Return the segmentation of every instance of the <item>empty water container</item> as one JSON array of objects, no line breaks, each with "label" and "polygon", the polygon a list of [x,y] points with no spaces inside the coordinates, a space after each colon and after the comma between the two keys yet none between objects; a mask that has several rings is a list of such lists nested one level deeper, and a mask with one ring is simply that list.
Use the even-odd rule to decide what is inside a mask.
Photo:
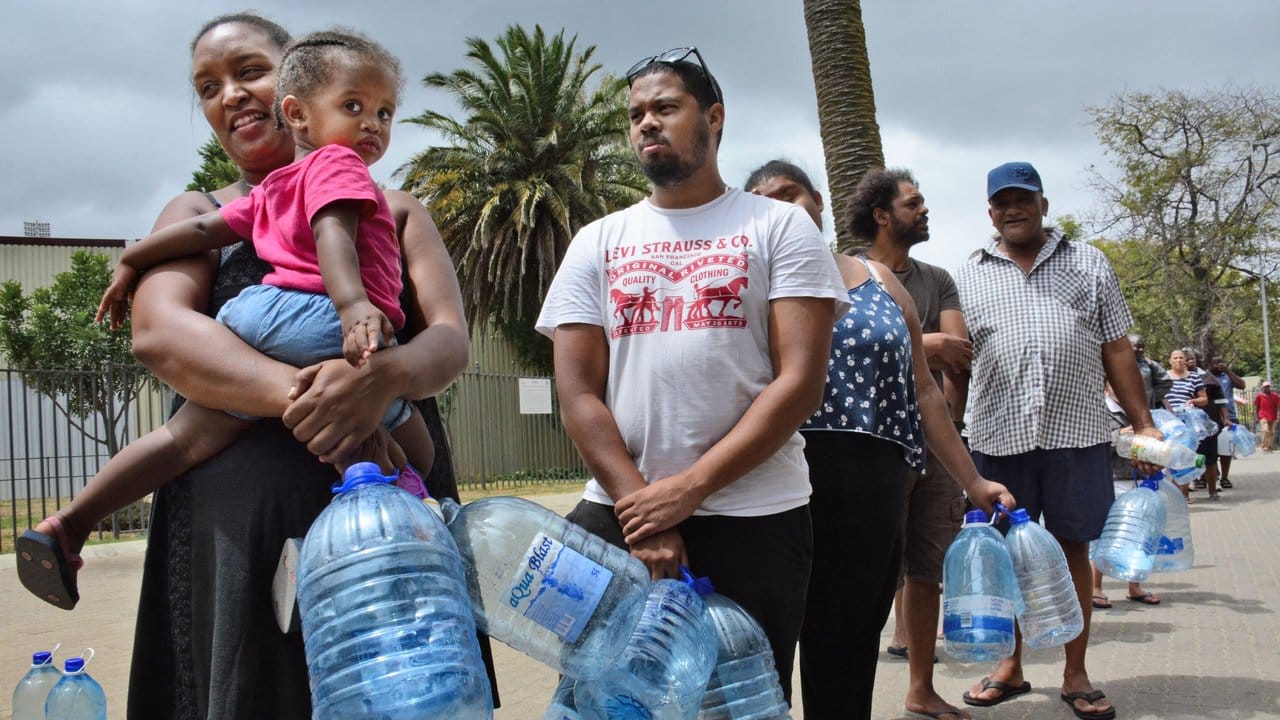
[{"label": "empty water container", "polygon": [[375,463],[361,463],[349,467],[332,503],[316,518],[303,543],[298,572],[298,599],[312,694],[313,718],[447,718],[451,720],[487,720],[493,716],[490,687],[481,658],[461,561],[453,540],[441,519],[410,493],[390,484],[394,477],[383,477]]},{"label": "empty water container", "polygon": [[1174,442],[1195,451],[1200,439],[1196,434],[1195,431],[1180,420],[1172,413],[1163,409],[1156,409],[1151,411],[1152,420],[1165,437],[1166,441]]},{"label": "empty water container", "polygon": [[1203,409],[1187,405],[1177,414],[1178,418],[1192,429],[1197,434],[1198,438],[1202,440],[1211,436],[1218,431],[1218,425]]},{"label": "empty water container", "polygon": [[1120,456],[1165,467],[1176,468],[1194,467],[1196,455],[1194,450],[1179,444],[1165,440],[1160,440],[1128,431],[1117,433],[1114,440],[1115,450]]},{"label": "empty water container", "polygon": [[696,720],[706,686],[716,662],[718,643],[715,626],[703,601],[701,591],[690,578],[682,580],[662,579],[651,584],[642,616],[622,653],[612,665],[596,678],[578,680],[575,689],[575,703],[583,717],[613,720]]},{"label": "empty water container", "polygon": [[719,643],[716,664],[709,679],[697,720],[790,720],[789,709],[780,684],[773,654],[767,637],[757,621],[735,601],[716,592],[703,597],[716,630]]},{"label": "empty water container", "polygon": [[1015,645],[1014,624],[1015,614],[1021,610],[1021,594],[1017,585],[1009,552],[1001,535],[989,525],[984,511],[974,510],[966,514],[963,527],[948,549],[944,559],[943,588],[943,618],[944,648],[948,655],[962,661],[991,661],[1011,656]]},{"label": "empty water container", "polygon": [[1064,554],[1058,541],[1046,530],[1031,520],[1026,510],[1016,508],[1010,515],[1010,528],[1005,538],[1024,607],[1017,617],[1024,642],[1030,647],[1043,648],[1063,645],[1078,636],[1083,628],[1083,612]]},{"label": "empty water container", "polygon": [[65,662],[65,671],[61,678],[50,691],[46,700],[44,717],[48,720],[107,720],[107,700],[103,689],[85,670],[86,663],[93,658],[93,649],[87,649],[84,657],[69,658]]},{"label": "empty water container", "polygon": [[568,676],[563,676],[554,693],[552,700],[542,720],[582,720],[582,716],[577,711],[573,695],[576,681]]},{"label": "empty water container", "polygon": [[1153,566],[1153,572],[1177,572],[1190,569],[1194,562],[1194,547],[1192,539],[1189,515],[1186,501],[1180,490],[1167,478],[1161,473],[1154,477],[1159,477],[1159,491],[1165,512],[1165,522],[1157,546]]},{"label": "empty water container", "polygon": [[1234,456],[1243,458],[1252,456],[1256,451],[1256,440],[1253,432],[1236,422],[1229,428],[1232,448]]},{"label": "empty water container", "polygon": [[1164,504],[1159,495],[1159,484],[1155,478],[1146,478],[1136,487],[1124,493],[1113,502],[1100,537],[1091,552],[1091,558],[1098,570],[1109,577],[1130,582],[1140,582],[1147,579],[1152,571],[1156,549],[1166,521]]},{"label": "empty water container", "polygon": [[441,505],[463,559],[476,624],[488,635],[574,679],[598,675],[622,652],[643,611],[650,578],[644,564],[627,553],[531,501],[510,497],[492,497],[474,501],[462,507],[447,498]]},{"label": "empty water container", "polygon": [[1166,468],[1167,477],[1176,485],[1188,485],[1203,475],[1206,470],[1205,459],[1203,455],[1197,454],[1195,465],[1191,467],[1175,469],[1171,468]]},{"label": "empty water container", "polygon": [[45,716],[45,707],[47,698],[54,685],[62,678],[62,674],[57,668],[52,659],[53,653],[57,651],[57,645],[53,651],[33,652],[31,667],[15,688],[12,701],[13,720],[43,720]]}]

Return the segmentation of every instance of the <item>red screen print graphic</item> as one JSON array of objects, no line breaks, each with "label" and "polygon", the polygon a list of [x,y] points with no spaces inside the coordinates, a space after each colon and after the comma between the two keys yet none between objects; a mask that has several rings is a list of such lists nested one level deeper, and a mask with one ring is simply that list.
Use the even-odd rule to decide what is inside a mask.
[{"label": "red screen print graphic", "polygon": [[700,255],[682,266],[677,259],[670,264],[657,260],[633,260],[605,269],[610,285],[610,301],[613,305],[611,338],[657,332],[677,332],[688,329],[721,328],[745,328],[747,324],[742,295],[748,287],[748,257],[746,253]]}]

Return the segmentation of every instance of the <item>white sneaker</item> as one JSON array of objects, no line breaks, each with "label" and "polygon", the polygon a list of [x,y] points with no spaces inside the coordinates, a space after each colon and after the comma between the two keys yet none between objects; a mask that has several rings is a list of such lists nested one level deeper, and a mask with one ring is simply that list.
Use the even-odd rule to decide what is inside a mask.
[{"label": "white sneaker", "polygon": [[272,584],[272,603],[278,627],[282,633],[298,632],[300,628],[300,620],[297,608],[297,572],[302,538],[287,538],[284,543]]}]

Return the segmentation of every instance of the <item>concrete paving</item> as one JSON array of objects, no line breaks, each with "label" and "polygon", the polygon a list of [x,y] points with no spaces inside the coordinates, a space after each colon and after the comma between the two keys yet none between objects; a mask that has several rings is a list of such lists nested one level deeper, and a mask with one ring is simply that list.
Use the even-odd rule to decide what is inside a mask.
[{"label": "concrete paving", "polygon": [[[1118,718],[1163,720],[1280,718],[1280,526],[1280,454],[1260,455],[1234,462],[1231,475],[1236,489],[1223,491],[1222,502],[1207,503],[1204,491],[1193,494],[1191,513],[1196,551],[1196,566],[1186,573],[1155,577],[1143,586],[1161,596],[1162,604],[1150,607],[1124,600],[1125,585],[1108,579],[1104,586],[1115,608],[1094,613],[1088,660],[1090,675],[1118,708]],[[25,672],[32,651],[63,643],[59,658],[92,646],[98,655],[89,668],[108,693],[110,718],[123,718],[144,542],[89,547],[81,583],[82,600],[75,611],[64,613],[30,596],[17,582],[13,555],[0,556],[0,614],[4,626],[0,646],[0,718],[11,717],[11,689]],[[495,642],[495,654],[504,706],[495,713],[496,720],[535,720],[541,717],[556,682],[555,672]],[[1026,676],[1033,686],[1031,693],[991,709],[971,708],[973,717],[1000,720],[1073,717],[1059,698],[1062,660],[1061,651],[1030,651],[1026,656]],[[884,654],[878,669],[873,718],[901,718],[907,679],[907,663]],[[941,694],[959,706],[962,693],[989,669],[987,665],[956,663],[940,652],[934,683]],[[576,494],[532,498],[562,514],[576,502]],[[803,710],[797,697],[794,718],[803,720]],[[892,629],[892,619],[884,632],[885,645]]]}]

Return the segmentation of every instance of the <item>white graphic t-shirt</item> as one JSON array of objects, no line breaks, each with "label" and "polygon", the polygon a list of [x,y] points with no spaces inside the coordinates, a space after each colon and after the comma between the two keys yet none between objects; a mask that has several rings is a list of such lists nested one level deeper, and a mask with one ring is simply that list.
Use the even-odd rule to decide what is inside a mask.
[{"label": "white graphic t-shirt", "polygon": [[[752,402],[773,379],[768,336],[769,300],[786,296],[835,299],[839,317],[849,308],[846,292],[832,255],[810,217],[793,205],[731,189],[716,200],[694,209],[657,209],[646,200],[584,227],[573,240],[545,300],[536,328],[550,337],[558,325],[582,323],[600,326],[605,330],[610,352],[606,402],[643,477],[649,483],[685,470],[735,426]],[[777,513],[804,505],[811,494],[801,436],[796,432],[776,454],[749,473],[707,498],[696,514],[755,516]],[[583,496],[590,501],[607,504],[614,502],[594,479]]]}]

